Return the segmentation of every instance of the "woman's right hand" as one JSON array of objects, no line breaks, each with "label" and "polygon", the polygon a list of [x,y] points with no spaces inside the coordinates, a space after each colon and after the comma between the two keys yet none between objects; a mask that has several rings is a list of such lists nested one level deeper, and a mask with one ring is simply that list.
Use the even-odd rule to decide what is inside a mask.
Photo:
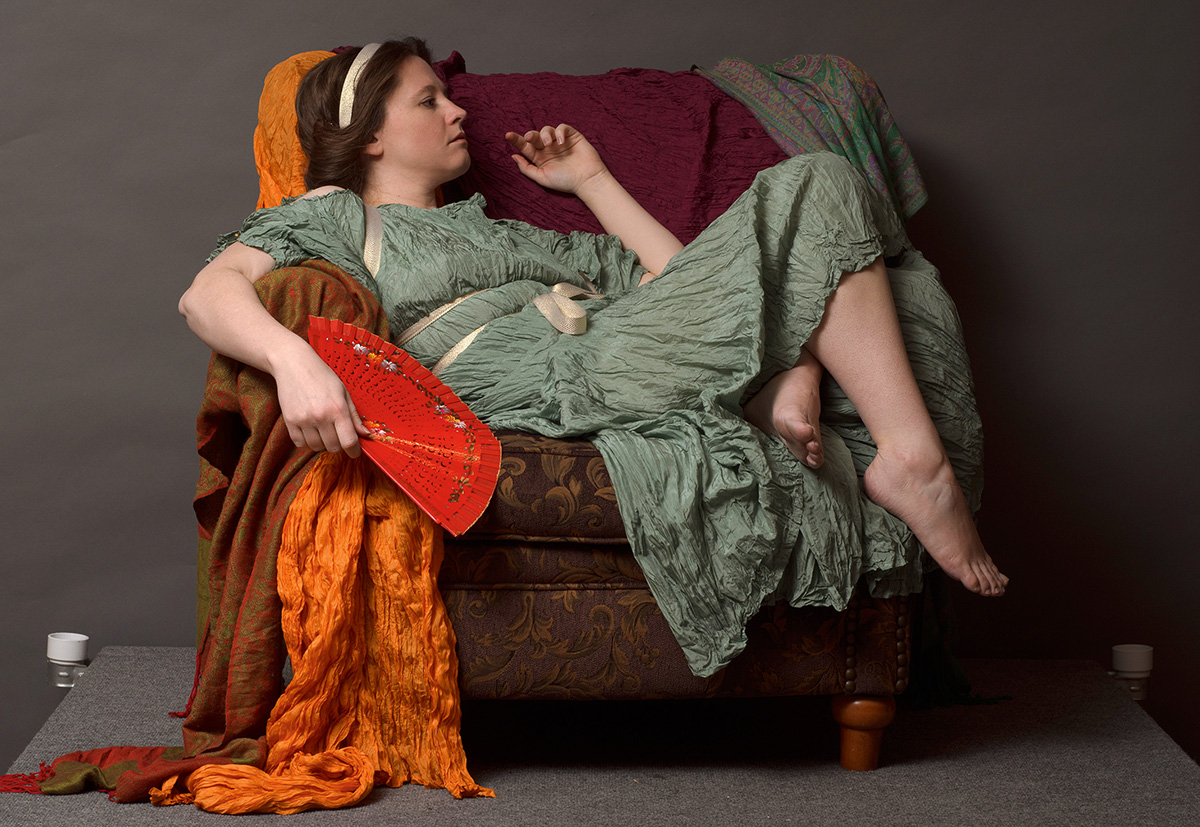
[{"label": "woman's right hand", "polygon": [[351,458],[360,456],[359,436],[367,436],[369,432],[359,417],[347,390],[337,376],[303,340],[298,340],[296,348],[272,361],[271,371],[275,378],[282,417],[292,440],[297,446],[315,451],[336,452],[343,449]]},{"label": "woman's right hand", "polygon": [[268,313],[255,292],[254,283],[276,267],[271,255],[236,241],[203,268],[180,300],[179,308],[194,333],[215,351],[270,373],[275,379],[283,420],[295,445],[317,451],[345,451],[356,458],[361,453],[357,437],[368,435],[343,384],[302,337],[285,327]]}]

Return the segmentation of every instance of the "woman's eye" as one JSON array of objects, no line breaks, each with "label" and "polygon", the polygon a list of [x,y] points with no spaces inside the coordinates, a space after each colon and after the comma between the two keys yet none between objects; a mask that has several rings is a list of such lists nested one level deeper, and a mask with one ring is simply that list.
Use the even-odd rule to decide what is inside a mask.
[{"label": "woman's eye", "polygon": [[435,98],[427,98],[420,103],[424,106],[432,107],[437,104]]}]

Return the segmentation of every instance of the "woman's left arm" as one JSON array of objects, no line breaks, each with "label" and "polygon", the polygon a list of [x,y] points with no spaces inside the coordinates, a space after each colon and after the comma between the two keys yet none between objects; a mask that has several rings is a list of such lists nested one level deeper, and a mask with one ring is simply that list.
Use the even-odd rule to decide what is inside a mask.
[{"label": "woman's left arm", "polygon": [[518,154],[512,156],[525,175],[544,187],[577,195],[590,209],[607,232],[620,238],[624,247],[637,253],[640,263],[649,272],[640,280],[642,285],[661,272],[672,256],[683,248],[682,243],[638,203],[613,176],[596,151],[582,134],[568,124],[520,134],[510,131],[505,137]]}]

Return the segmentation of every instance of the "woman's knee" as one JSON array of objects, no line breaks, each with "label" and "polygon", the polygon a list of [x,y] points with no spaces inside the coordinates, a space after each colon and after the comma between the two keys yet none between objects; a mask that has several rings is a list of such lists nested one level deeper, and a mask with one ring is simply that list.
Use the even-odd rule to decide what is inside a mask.
[{"label": "woman's knee", "polygon": [[861,172],[844,157],[831,151],[819,151],[793,156],[778,163],[764,172],[767,176],[780,177],[800,175],[816,180],[857,180],[862,178]]}]

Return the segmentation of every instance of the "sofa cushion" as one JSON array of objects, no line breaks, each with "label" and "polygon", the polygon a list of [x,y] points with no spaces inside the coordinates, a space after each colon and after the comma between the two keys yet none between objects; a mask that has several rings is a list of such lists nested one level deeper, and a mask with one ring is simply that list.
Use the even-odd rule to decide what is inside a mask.
[{"label": "sofa cushion", "polygon": [[627,543],[611,480],[598,450],[588,441],[581,439],[553,439],[541,436],[502,430],[495,432],[502,445],[503,456],[496,491],[486,512],[458,542],[509,540],[536,542],[580,542],[623,545]]}]

